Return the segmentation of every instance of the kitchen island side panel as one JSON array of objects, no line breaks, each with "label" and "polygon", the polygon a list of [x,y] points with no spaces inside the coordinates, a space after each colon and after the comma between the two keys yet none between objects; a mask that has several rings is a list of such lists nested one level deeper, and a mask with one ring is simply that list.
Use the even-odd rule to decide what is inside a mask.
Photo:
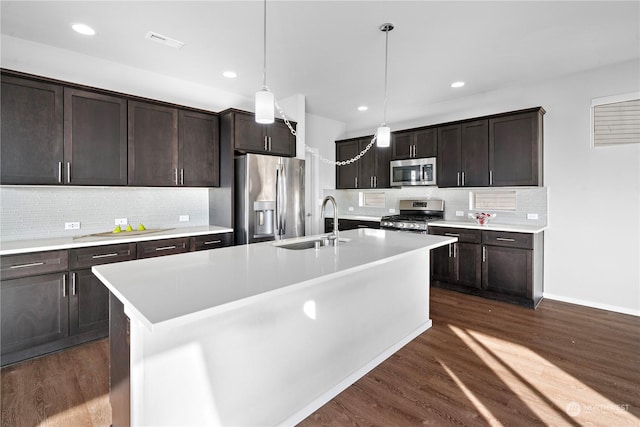
[{"label": "kitchen island side panel", "polygon": [[313,280],[273,297],[209,316],[196,322],[172,328],[150,329],[131,317],[131,425],[270,425],[295,424],[310,414],[431,325],[429,317],[429,274],[424,270],[429,264],[429,249],[421,249],[351,273]]}]

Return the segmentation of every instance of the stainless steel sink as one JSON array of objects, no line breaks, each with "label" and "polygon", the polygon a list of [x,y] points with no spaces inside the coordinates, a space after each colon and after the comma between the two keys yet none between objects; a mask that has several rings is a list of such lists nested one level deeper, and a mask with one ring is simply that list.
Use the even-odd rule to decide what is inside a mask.
[{"label": "stainless steel sink", "polygon": [[[325,237],[321,238],[315,238],[307,240],[289,242],[277,242],[272,245],[283,249],[298,250],[302,250],[311,249],[315,248],[317,243],[319,245],[318,249],[327,246],[332,246],[329,239]],[[350,239],[338,238],[338,245],[340,245],[348,242]]]}]

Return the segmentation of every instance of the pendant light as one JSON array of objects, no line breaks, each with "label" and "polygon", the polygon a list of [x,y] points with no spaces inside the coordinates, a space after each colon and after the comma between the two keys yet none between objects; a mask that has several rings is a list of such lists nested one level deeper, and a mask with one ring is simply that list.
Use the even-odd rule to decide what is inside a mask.
[{"label": "pendant light", "polygon": [[257,123],[266,124],[270,124],[274,122],[274,96],[272,92],[270,92],[266,83],[266,6],[266,0],[264,0],[263,27],[264,32],[263,35],[263,57],[264,61],[263,66],[263,88],[255,94],[255,119]]},{"label": "pendant light", "polygon": [[390,128],[386,124],[386,116],[387,94],[387,83],[388,54],[388,40],[389,32],[394,29],[394,25],[390,23],[384,23],[380,28],[381,31],[385,32],[386,41],[385,46],[385,73],[384,95],[383,122],[381,126],[377,128],[377,147],[390,147]]}]

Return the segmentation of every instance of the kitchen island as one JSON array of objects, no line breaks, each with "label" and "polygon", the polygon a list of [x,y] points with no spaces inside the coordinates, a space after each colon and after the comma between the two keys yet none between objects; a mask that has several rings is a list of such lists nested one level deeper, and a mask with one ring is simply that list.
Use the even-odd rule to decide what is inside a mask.
[{"label": "kitchen island", "polygon": [[[94,267],[93,271],[112,293],[112,310],[121,305],[131,336],[118,340],[118,312],[112,313],[112,339],[117,348],[112,345],[112,372],[129,368],[130,413],[127,405],[120,405],[120,396],[112,397],[114,427],[122,420],[133,425],[293,425],[306,417],[429,327],[429,250],[455,242],[456,238],[367,229],[343,231],[339,245],[299,250],[287,249],[280,245],[306,241],[309,237],[278,242],[268,242]],[[129,353],[129,367],[117,366],[121,359],[114,358],[114,354]],[[121,377],[112,380],[112,389],[118,387]]]}]

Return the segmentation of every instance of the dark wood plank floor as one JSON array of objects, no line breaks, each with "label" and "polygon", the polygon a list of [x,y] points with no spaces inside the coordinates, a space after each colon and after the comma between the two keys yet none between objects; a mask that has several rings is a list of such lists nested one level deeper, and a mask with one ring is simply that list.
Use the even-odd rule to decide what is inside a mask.
[{"label": "dark wood plank floor", "polygon": [[[301,423],[301,427],[322,426],[364,426],[485,425],[508,426],[541,425],[596,426],[640,426],[640,318],[546,300],[536,311],[433,288],[431,306],[432,328],[413,341]],[[108,394],[108,342],[102,340],[90,344],[2,369],[2,426],[108,426],[110,421]]]}]

